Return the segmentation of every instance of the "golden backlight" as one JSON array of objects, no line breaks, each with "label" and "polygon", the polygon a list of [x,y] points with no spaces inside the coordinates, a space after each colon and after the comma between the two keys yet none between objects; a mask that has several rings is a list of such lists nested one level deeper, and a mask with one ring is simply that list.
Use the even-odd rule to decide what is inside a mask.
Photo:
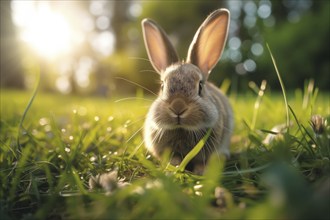
[{"label": "golden backlight", "polygon": [[29,1],[24,2],[22,1],[12,1],[13,15],[13,19],[15,23],[19,28],[20,38],[25,42],[42,57],[45,58],[51,59],[63,54],[67,54],[70,50],[73,42],[73,37],[72,30],[68,21],[67,18],[60,13],[53,10],[47,2],[40,4],[34,4]]}]

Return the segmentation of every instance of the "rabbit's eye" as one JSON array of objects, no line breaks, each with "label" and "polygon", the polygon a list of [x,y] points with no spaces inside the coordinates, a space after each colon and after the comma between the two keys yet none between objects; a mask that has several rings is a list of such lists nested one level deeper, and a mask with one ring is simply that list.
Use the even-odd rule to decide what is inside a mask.
[{"label": "rabbit's eye", "polygon": [[203,87],[203,83],[201,80],[199,83],[199,90],[198,93],[200,97],[201,95],[201,94]]}]

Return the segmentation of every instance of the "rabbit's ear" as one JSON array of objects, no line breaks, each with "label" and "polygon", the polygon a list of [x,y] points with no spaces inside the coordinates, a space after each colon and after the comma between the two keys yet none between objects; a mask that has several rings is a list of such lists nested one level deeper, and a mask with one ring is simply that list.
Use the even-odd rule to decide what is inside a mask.
[{"label": "rabbit's ear", "polygon": [[230,12],[226,9],[218,9],[209,15],[199,28],[195,35],[191,44],[188,51],[187,62],[191,63],[199,67],[206,76],[208,75],[213,68],[217,63],[221,56],[225,45],[228,33],[229,21]]},{"label": "rabbit's ear", "polygon": [[174,63],[178,62],[179,60],[178,56],[174,48],[166,34],[154,21],[145,18],[142,22],[142,27],[145,45],[148,55],[149,59],[151,62],[155,70],[159,73],[163,71],[169,66]]}]

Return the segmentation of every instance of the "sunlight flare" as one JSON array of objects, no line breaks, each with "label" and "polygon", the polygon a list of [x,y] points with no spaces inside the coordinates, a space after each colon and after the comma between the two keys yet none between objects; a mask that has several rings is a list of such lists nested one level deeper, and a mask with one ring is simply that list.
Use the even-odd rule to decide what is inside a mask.
[{"label": "sunlight flare", "polygon": [[70,52],[73,41],[73,36],[72,29],[69,22],[65,16],[59,13],[52,10],[48,4],[33,4],[36,2],[31,2],[13,1],[12,5],[14,13],[13,17],[14,23],[20,27],[21,31],[20,38],[25,42],[42,57],[50,58],[54,58],[59,55],[66,54]]}]

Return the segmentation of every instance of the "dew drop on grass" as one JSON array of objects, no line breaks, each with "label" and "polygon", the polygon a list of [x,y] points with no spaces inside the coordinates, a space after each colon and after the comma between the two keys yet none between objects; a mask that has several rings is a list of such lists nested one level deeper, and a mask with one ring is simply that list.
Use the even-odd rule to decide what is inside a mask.
[{"label": "dew drop on grass", "polygon": [[140,186],[134,189],[134,193],[141,195],[145,193],[145,190]]},{"label": "dew drop on grass", "polygon": [[72,141],[74,138],[71,134],[69,137],[69,141],[70,139]]},{"label": "dew drop on grass", "polygon": [[95,116],[94,119],[97,123],[100,119],[100,117],[99,116]]},{"label": "dew drop on grass", "polygon": [[39,132],[38,131],[37,129],[33,129],[32,131],[32,135],[37,136]]},{"label": "dew drop on grass", "polygon": [[198,184],[194,186],[194,190],[197,190],[195,191],[200,190],[204,187],[203,186],[202,184]]},{"label": "dew drop on grass", "polygon": [[262,90],[260,90],[258,94],[259,96],[263,96],[264,95],[264,91]]},{"label": "dew drop on grass", "polygon": [[90,157],[90,161],[93,162],[97,159],[95,156],[91,156],[93,157]]},{"label": "dew drop on grass", "polygon": [[49,124],[49,120],[46,118],[44,117],[39,119],[39,124],[42,126]]},{"label": "dew drop on grass", "polygon": [[108,119],[109,123],[111,121],[113,121],[114,117],[113,116],[109,116]]},{"label": "dew drop on grass", "polygon": [[82,128],[86,130],[90,129],[91,128],[91,124],[86,122],[82,124]]},{"label": "dew drop on grass", "polygon": [[75,109],[73,109],[73,114],[77,114],[77,110]]},{"label": "dew drop on grass", "polygon": [[131,122],[131,120],[127,120],[124,125],[125,128],[127,128]]},{"label": "dew drop on grass", "polygon": [[69,153],[71,150],[69,147],[65,147],[65,151]]},{"label": "dew drop on grass", "polygon": [[64,129],[63,127],[61,130],[62,133],[65,133],[66,131],[65,127]]},{"label": "dew drop on grass", "polygon": [[78,113],[81,117],[82,116],[86,115],[87,113],[87,108],[81,106],[80,108],[79,106]]},{"label": "dew drop on grass", "polygon": [[149,182],[146,184],[146,188],[149,189],[157,188],[158,189],[163,188],[163,184],[161,181],[157,180],[156,180],[154,181]]},{"label": "dew drop on grass", "polygon": [[146,159],[150,159],[151,157],[150,153],[149,155],[146,156]]},{"label": "dew drop on grass", "polygon": [[126,127],[128,126],[124,125],[125,126],[121,128],[117,131],[120,133],[125,134],[127,133],[127,128]]},{"label": "dew drop on grass", "polygon": [[50,132],[51,130],[51,126],[50,125],[46,125],[44,128],[44,129],[46,132]]}]

